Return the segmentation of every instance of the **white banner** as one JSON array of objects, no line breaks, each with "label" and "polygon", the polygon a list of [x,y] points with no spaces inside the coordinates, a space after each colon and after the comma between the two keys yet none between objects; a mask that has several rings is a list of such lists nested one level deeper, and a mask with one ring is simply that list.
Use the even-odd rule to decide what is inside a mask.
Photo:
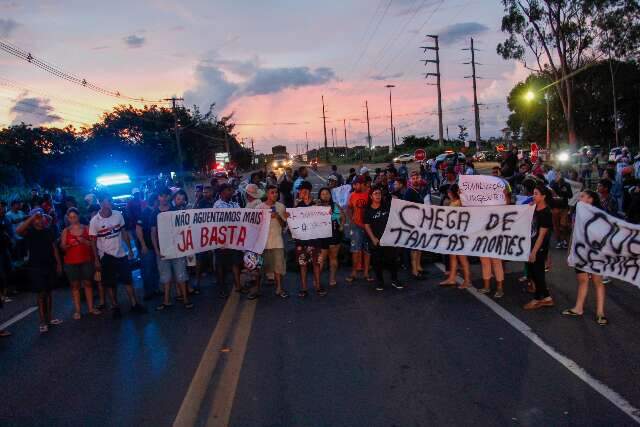
[{"label": "white banner", "polygon": [[218,248],[225,248],[262,253],[264,249],[268,236],[271,217],[270,212],[265,210],[235,208],[237,209],[200,209],[163,212],[158,217],[158,236],[161,255],[166,258],[177,258]]},{"label": "white banner", "polygon": [[582,190],[583,186],[583,183],[566,179],[564,180],[570,185],[572,192],[572,196],[569,200],[568,203],[571,207],[576,205],[579,200],[580,194]]},{"label": "white banner", "polygon": [[350,193],[351,193],[351,185],[343,185],[332,189],[332,197],[335,203],[344,209],[347,206]]},{"label": "white banner", "polygon": [[506,187],[505,181],[498,177],[483,175],[460,175],[458,185],[459,185],[461,201],[463,206],[486,206],[505,205],[506,203],[504,191]]},{"label": "white banner", "polygon": [[573,230],[572,244],[568,259],[569,265],[581,270],[592,273],[616,278],[640,286],[640,225],[632,224],[612,216],[601,210],[579,201],[576,208],[576,218]]},{"label": "white banner", "polygon": [[294,208],[289,208],[285,211],[290,215],[287,219],[287,223],[293,238],[299,240],[307,240],[332,237],[331,211],[329,206],[310,206],[310,207]]},{"label": "white banner", "polygon": [[530,253],[531,245],[531,223],[535,206],[519,205],[496,206],[489,209],[481,207],[463,207],[429,206],[393,199],[388,222],[381,240],[381,245],[402,247],[438,253],[481,256],[517,261],[527,261]]}]

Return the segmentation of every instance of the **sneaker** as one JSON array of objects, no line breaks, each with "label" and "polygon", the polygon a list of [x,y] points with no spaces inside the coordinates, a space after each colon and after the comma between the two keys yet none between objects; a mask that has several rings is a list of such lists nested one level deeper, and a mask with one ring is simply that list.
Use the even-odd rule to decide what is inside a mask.
[{"label": "sneaker", "polygon": [[116,307],[112,308],[112,318],[114,319],[118,319],[122,317],[121,311],[119,307]]},{"label": "sneaker", "polygon": [[39,327],[39,331],[40,333],[44,333],[48,332],[49,328],[48,329],[48,325],[44,324],[46,325],[40,325]]},{"label": "sneaker", "polygon": [[382,283],[378,283],[376,286],[376,291],[383,291],[384,289],[384,284]]},{"label": "sneaker", "polygon": [[559,241],[561,242],[559,242],[555,245],[555,249],[563,249],[563,242]]},{"label": "sneaker", "polygon": [[148,312],[146,308],[142,305],[138,303],[139,304],[134,305],[131,309],[132,312],[138,314],[145,314]]},{"label": "sneaker", "polygon": [[562,244],[562,249],[568,249],[568,243],[567,241],[563,241]]},{"label": "sneaker", "polygon": [[501,290],[497,290],[494,295],[495,300],[496,299],[499,299],[503,297],[504,296],[504,292]]},{"label": "sneaker", "polygon": [[393,280],[390,285],[399,290],[404,289],[404,287],[399,281],[395,280]]}]

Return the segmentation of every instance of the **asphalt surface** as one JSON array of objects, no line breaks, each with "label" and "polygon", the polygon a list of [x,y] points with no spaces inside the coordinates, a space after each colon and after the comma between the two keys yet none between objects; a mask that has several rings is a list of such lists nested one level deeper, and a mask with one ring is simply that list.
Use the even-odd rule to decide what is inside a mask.
[{"label": "asphalt surface", "polygon": [[[175,425],[286,426],[528,425],[635,425],[634,419],[596,390],[598,386],[582,380],[537,342],[515,328],[520,320],[548,346],[567,358],[635,408],[640,407],[640,365],[636,356],[640,347],[640,289],[617,281],[607,287],[606,313],[611,323],[607,328],[596,325],[592,293],[583,318],[564,318],[559,312],[572,305],[577,291],[573,270],[565,266],[566,251],[552,250],[553,266],[547,277],[557,306],[530,313],[520,307],[531,298],[517,281],[523,264],[509,262],[504,298],[496,304],[515,320],[510,323],[499,315],[489,297],[453,288],[437,287],[444,275],[435,263],[425,262],[428,280],[409,283],[406,270],[401,272],[406,289],[377,292],[363,280],[349,286],[343,280],[349,269],[341,268],[338,287],[323,298],[312,293],[302,301],[295,296],[300,279],[295,271],[286,275],[286,286],[293,297],[281,301],[268,286],[259,300],[249,301],[235,293],[229,300],[218,299],[216,285],[210,277],[204,279],[202,295],[194,297],[195,309],[188,312],[178,305],[163,313],[152,310],[159,300],[149,302],[149,314],[129,314],[125,304],[123,318],[115,321],[107,314],[73,321],[69,290],[62,289],[55,292],[55,314],[66,322],[40,337],[36,313],[31,313],[8,327],[14,335],[0,342],[0,425],[14,426],[136,425],[163,426],[187,419],[193,422]],[[20,294],[0,312],[1,324],[33,306],[34,295]],[[474,286],[481,286],[478,264],[473,265]],[[322,179],[311,173],[315,191],[323,185]],[[326,178],[329,169],[322,166],[317,173]]]}]

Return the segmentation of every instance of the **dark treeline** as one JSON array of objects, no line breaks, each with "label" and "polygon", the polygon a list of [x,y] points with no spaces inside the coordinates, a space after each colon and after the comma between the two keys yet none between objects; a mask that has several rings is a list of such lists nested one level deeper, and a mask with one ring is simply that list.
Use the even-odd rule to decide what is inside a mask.
[{"label": "dark treeline", "polygon": [[[120,105],[102,116],[100,121],[87,128],[78,129],[72,126],[63,128],[39,126],[35,127],[23,123],[0,129],[0,185],[11,186],[38,183],[48,186],[85,184],[94,178],[96,173],[120,169],[136,174],[154,174],[177,170],[179,161],[174,129],[175,121],[172,109],[153,105],[142,108]],[[251,152],[240,145],[233,135],[234,125],[231,121],[231,116],[219,118],[210,113],[202,115],[198,109],[177,108],[177,114],[185,170],[205,170],[215,162],[215,153],[225,151],[225,133],[227,133],[232,159],[241,167],[249,165]]]}]

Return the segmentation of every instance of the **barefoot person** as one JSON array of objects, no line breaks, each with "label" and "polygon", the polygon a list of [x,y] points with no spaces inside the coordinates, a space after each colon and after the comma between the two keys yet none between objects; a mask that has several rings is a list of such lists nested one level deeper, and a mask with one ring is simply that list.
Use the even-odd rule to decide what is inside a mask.
[{"label": "barefoot person", "polygon": [[[467,256],[463,255],[453,255],[453,254],[449,256],[449,274],[446,280],[440,283],[440,286],[456,286],[456,276],[458,263],[462,268],[464,282],[458,286],[461,290],[471,286],[470,267]],[[449,185],[447,192],[450,201],[449,206],[452,207],[460,207],[462,206],[460,197],[458,184],[454,184]]]},{"label": "barefoot person", "polygon": [[551,198],[551,191],[542,184],[538,184],[534,189],[533,200],[535,207],[532,223],[531,252],[527,266],[529,277],[535,286],[535,294],[534,298],[524,306],[524,310],[532,310],[554,306],[554,302],[550,295],[546,282],[545,273],[545,265],[548,253],[550,237],[553,224],[551,210],[548,205]]},{"label": "barefoot person", "polygon": [[81,224],[79,212],[76,208],[69,208],[65,216],[69,225],[63,230],[60,241],[60,245],[64,253],[64,269],[70,284],[73,302],[75,310],[73,317],[76,321],[81,318],[81,302],[80,287],[84,289],[85,297],[89,313],[97,315],[102,313],[93,307],[93,289],[92,282],[94,274],[93,257],[88,226]]},{"label": "barefoot person", "polygon": [[[589,286],[589,278],[593,281],[596,292],[596,321],[599,325],[603,326],[608,324],[608,320],[605,315],[604,311],[605,297],[605,287],[602,276],[597,274],[588,273],[577,268],[575,269],[578,285],[578,291],[574,307],[563,311],[562,314],[566,316],[582,316],[584,312],[584,305],[588,294]],[[580,201],[591,205],[601,210],[599,194],[591,190],[584,190],[580,195]]]},{"label": "barefoot person", "polygon": [[24,238],[29,257],[27,268],[30,281],[31,289],[38,294],[37,301],[40,324],[39,329],[42,334],[48,332],[50,325],[59,325],[63,321],[52,317],[52,291],[56,283],[56,275],[62,275],[62,265],[57,246],[51,217],[47,216],[41,208],[35,208],[30,211],[28,218],[17,227],[16,233]]}]

